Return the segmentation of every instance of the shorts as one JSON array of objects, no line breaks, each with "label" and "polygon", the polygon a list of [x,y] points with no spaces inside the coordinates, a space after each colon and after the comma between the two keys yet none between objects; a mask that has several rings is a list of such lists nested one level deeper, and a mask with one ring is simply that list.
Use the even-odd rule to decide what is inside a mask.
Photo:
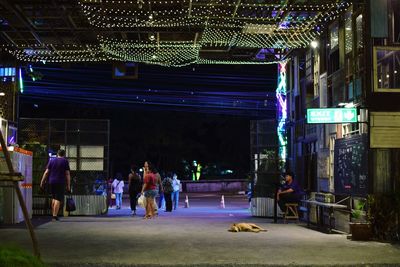
[{"label": "shorts", "polygon": [[65,201],[64,200],[65,190],[65,184],[50,184],[50,190],[52,197],[52,199],[55,199],[61,202]]},{"label": "shorts", "polygon": [[147,198],[155,198],[158,192],[158,190],[146,190],[148,191],[144,191],[144,196]]}]

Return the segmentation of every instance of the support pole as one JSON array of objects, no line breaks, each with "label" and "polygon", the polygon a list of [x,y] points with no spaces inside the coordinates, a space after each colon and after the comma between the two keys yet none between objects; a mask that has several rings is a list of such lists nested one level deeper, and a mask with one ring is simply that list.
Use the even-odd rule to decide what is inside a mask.
[{"label": "support pole", "polygon": [[40,253],[36,236],[27,210],[26,205],[19,187],[17,176],[21,177],[21,174],[16,173],[14,170],[8,149],[7,148],[2,132],[0,130],[0,142],[5,158],[9,172],[11,180],[12,181],[17,194],[18,199],[23,213],[26,225],[29,231],[33,246],[33,251],[35,256],[40,259]]}]

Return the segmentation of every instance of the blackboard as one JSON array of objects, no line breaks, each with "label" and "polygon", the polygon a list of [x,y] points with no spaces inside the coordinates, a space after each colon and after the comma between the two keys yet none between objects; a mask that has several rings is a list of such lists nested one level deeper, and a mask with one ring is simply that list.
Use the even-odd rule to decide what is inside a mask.
[{"label": "blackboard", "polygon": [[368,192],[368,142],[367,135],[363,134],[364,135],[355,135],[345,138],[336,140],[334,150],[334,176],[335,194],[344,194],[356,196],[366,196]]}]

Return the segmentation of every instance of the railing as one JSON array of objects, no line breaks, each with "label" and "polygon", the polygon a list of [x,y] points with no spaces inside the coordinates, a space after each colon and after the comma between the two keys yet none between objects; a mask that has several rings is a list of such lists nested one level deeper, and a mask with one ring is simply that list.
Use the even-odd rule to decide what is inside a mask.
[{"label": "railing", "polygon": [[187,181],[181,180],[182,186],[184,192],[231,192],[246,191],[249,181],[244,179],[228,179],[226,180],[209,180],[191,181]]},{"label": "railing", "polygon": [[[105,182],[101,183],[103,184],[95,183],[71,183],[71,195],[75,201],[77,210],[70,215],[98,215],[107,213],[110,199],[110,186]],[[45,215],[46,216],[51,216],[51,195],[48,187],[41,191],[38,183],[33,184],[32,207],[32,215],[37,216]],[[60,215],[64,212],[60,209]],[[101,184],[102,188],[99,188]]]}]

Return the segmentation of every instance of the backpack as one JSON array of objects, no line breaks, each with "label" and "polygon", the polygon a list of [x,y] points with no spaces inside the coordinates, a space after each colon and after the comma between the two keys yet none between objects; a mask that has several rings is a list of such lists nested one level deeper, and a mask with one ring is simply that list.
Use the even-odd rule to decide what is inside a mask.
[{"label": "backpack", "polygon": [[164,182],[163,180],[164,191],[167,193],[169,193],[173,192],[172,182],[170,178],[165,178]]}]

